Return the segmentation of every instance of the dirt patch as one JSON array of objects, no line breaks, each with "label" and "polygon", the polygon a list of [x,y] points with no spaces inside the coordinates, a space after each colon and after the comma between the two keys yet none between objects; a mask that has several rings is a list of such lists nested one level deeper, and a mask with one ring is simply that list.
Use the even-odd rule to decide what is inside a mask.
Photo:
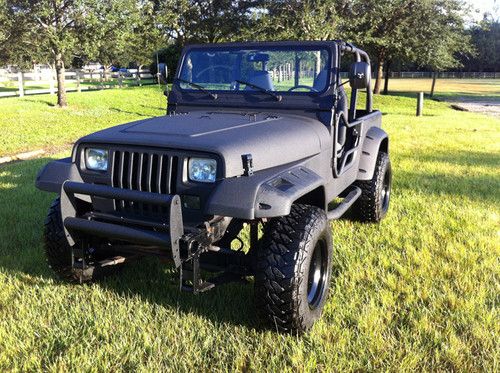
[{"label": "dirt patch", "polygon": [[500,101],[479,101],[466,100],[462,101],[448,101],[453,109],[457,110],[475,112],[489,115],[494,116],[500,118]]}]

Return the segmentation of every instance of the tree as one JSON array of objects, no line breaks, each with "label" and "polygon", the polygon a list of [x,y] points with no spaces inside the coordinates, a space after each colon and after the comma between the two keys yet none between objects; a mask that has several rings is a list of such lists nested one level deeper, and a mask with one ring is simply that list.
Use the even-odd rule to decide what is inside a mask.
[{"label": "tree", "polygon": [[252,28],[253,33],[247,36],[265,40],[323,40],[334,39],[337,35],[337,26],[338,20],[336,9],[343,1],[323,0],[267,0],[259,3],[260,8],[260,12],[256,13],[257,20],[256,27]]},{"label": "tree", "polygon": [[15,0],[6,0],[15,28],[23,28],[22,33],[17,45],[10,43],[13,54],[20,56],[23,49],[29,46],[37,56],[55,65],[58,89],[57,100],[58,105],[62,107],[67,105],[64,81],[65,63],[78,45],[77,40],[83,24],[82,20],[85,16],[80,1],[47,0],[37,1]]},{"label": "tree", "polygon": [[450,68],[461,66],[460,57],[467,55],[471,55],[475,52],[470,41],[470,36],[466,33],[465,26],[465,17],[469,9],[463,1],[459,0],[425,0],[420,3],[418,15],[413,21],[411,25],[413,32],[409,39],[412,46],[410,50],[409,57],[418,65],[430,68],[433,72],[433,79],[430,94],[431,98],[433,96],[438,72]]},{"label": "tree", "polygon": [[[171,31],[177,28],[179,16],[176,12],[176,6],[179,1],[173,0],[162,1],[156,0],[144,0],[139,2],[132,0],[126,15],[121,11],[116,11],[121,15],[115,21],[123,25],[127,24],[126,30],[118,28],[118,33],[110,40],[115,44],[108,46],[101,46],[101,50],[99,54],[105,59],[105,54],[109,53],[114,55],[114,60],[119,61],[121,65],[133,63],[140,67],[150,63],[152,54],[159,49],[170,44],[172,39],[170,35]],[[116,33],[116,27],[113,27],[112,33]]]},{"label": "tree", "polygon": [[11,5],[9,0],[0,0],[0,64],[7,64],[16,65],[22,68],[27,67],[31,67],[33,61],[40,57],[37,52],[33,50],[35,47],[33,40],[23,40],[23,36],[29,30],[29,26],[24,22],[19,22],[19,18],[25,15],[20,14],[16,17],[15,12]]},{"label": "tree", "polygon": [[490,14],[486,14],[484,18],[477,24],[470,28],[468,32],[471,38],[472,43],[477,51],[477,54],[471,58],[462,58],[461,61],[467,67],[469,71],[473,69],[476,71],[491,71],[496,72],[500,70],[500,21],[495,19]]},{"label": "tree", "polygon": [[468,9],[463,0],[351,0],[343,9],[342,19],[350,19],[344,26],[344,30],[348,37],[369,50],[377,62],[376,77],[374,88],[374,94],[380,93],[384,64],[387,71],[391,61],[395,59],[412,61],[422,66],[429,66],[436,70],[454,66],[459,62],[454,54],[460,51],[469,51],[467,39],[464,35],[464,21],[465,13]]},{"label": "tree", "polygon": [[[178,45],[183,45],[188,42],[193,43],[214,43],[234,40],[238,40],[248,27],[251,18],[249,16],[251,9],[255,4],[255,1],[243,0],[179,0],[171,2],[170,7],[174,9],[173,13],[177,16],[177,21],[170,30],[169,35]],[[166,6],[162,0],[162,14],[165,14]]]},{"label": "tree", "polygon": [[67,105],[64,74],[65,68],[75,56],[83,56],[88,58],[99,57],[110,61],[112,57],[107,58],[102,51],[108,50],[111,57],[119,48],[123,40],[121,32],[129,25],[127,15],[130,15],[136,2],[132,0],[113,0],[109,1],[97,0],[5,0],[7,11],[12,21],[9,32],[9,39],[6,44],[9,52],[9,60],[20,65],[26,64],[26,58],[31,59],[30,63],[43,61],[55,66],[57,81],[57,105],[63,107]]},{"label": "tree", "polygon": [[347,20],[343,24],[343,28],[347,37],[368,50],[374,56],[377,63],[376,78],[374,89],[375,94],[380,93],[380,88],[383,77],[383,72],[384,64],[394,58],[396,54],[400,55],[404,55],[411,46],[407,42],[410,20],[415,16],[417,7],[419,0],[352,0],[342,9],[342,19]]},{"label": "tree", "polygon": [[[8,31],[11,27],[10,21],[7,10],[6,0],[0,0],[0,59],[5,59],[4,52],[4,48],[5,44],[9,38]],[[0,60],[0,63],[4,62]]]}]

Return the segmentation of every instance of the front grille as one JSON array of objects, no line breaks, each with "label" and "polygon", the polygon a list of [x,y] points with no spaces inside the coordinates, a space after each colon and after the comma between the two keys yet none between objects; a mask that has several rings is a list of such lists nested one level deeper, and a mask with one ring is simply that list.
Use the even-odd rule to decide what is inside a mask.
[{"label": "front grille", "polygon": [[[112,152],[112,186],[124,189],[129,189],[154,193],[167,194],[175,193],[175,186],[178,157],[162,152],[149,151],[145,152],[141,151],[120,151],[116,150]],[[116,211],[121,211],[145,214],[154,214],[159,213],[157,206],[151,206],[144,204],[120,200],[115,200],[115,207]]]}]

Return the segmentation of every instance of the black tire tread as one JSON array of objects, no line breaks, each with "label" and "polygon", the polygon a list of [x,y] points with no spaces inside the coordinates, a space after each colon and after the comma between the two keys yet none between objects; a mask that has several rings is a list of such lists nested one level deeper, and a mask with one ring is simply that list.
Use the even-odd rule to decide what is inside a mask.
[{"label": "black tire tread", "polygon": [[355,219],[362,222],[379,222],[385,215],[380,207],[380,201],[381,195],[380,190],[383,186],[384,171],[391,168],[390,161],[388,154],[384,152],[379,152],[376,163],[373,177],[371,180],[361,181],[357,181],[355,185],[359,187],[362,191],[362,194],[353,206],[353,214]]},{"label": "black tire tread", "polygon": [[257,255],[257,264],[255,280],[255,298],[257,311],[261,319],[282,332],[305,332],[310,326],[299,311],[301,299],[299,292],[299,287],[305,274],[301,272],[302,265],[308,255],[304,248],[313,236],[313,230],[325,226],[327,219],[324,211],[316,207],[298,204],[293,206],[289,215],[270,220],[266,226],[262,246]]},{"label": "black tire tread", "polygon": [[49,266],[60,279],[71,282],[76,281],[76,279],[71,268],[71,250],[65,236],[64,230],[62,224],[62,219],[60,209],[60,199],[58,196],[52,203],[49,209],[44,225],[44,247],[47,261]]},{"label": "black tire tread", "polygon": [[[100,279],[115,272],[116,268],[110,266],[101,271],[87,270],[82,272],[81,276],[72,269],[71,262],[71,248],[68,243],[65,234],[62,219],[60,205],[60,198],[58,197],[52,202],[45,220],[44,227],[44,248],[48,265],[61,280],[73,283],[78,283],[95,281]],[[102,257],[113,256],[112,254],[102,251]]]}]

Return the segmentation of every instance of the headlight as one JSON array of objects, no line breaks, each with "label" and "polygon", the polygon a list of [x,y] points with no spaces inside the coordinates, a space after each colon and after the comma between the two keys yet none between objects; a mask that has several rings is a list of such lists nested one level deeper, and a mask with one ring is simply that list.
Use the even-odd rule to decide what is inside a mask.
[{"label": "headlight", "polygon": [[108,151],[103,149],[87,148],[85,151],[85,158],[86,168],[90,170],[101,171],[106,171],[108,168]]},{"label": "headlight", "polygon": [[190,158],[188,163],[189,175],[190,180],[198,182],[211,183],[215,182],[216,178],[216,174],[217,164],[216,160],[212,159],[194,158]]}]

